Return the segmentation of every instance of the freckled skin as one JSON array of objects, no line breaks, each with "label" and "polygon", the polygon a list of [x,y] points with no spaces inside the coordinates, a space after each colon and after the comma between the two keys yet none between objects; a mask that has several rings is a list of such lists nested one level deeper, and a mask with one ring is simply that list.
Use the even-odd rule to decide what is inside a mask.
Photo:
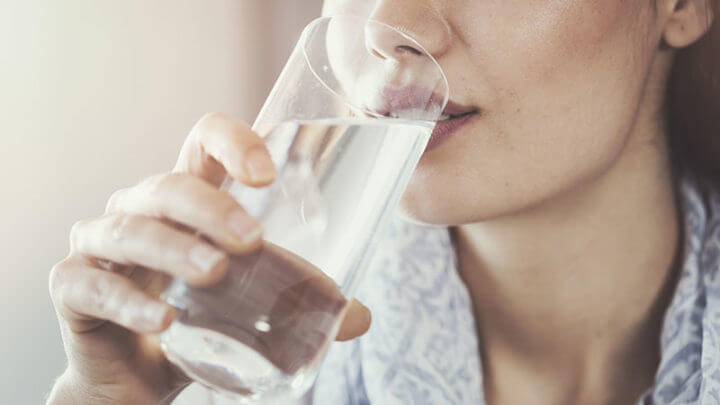
[{"label": "freckled skin", "polygon": [[455,225],[495,218],[531,209],[546,201],[563,197],[609,170],[628,144],[650,72],[658,37],[648,31],[654,27],[652,5],[646,1],[606,0],[383,0],[363,2],[344,0],[326,0],[324,14],[343,12],[363,13],[373,6],[372,17],[407,29],[436,57],[448,76],[452,99],[460,104],[478,107],[483,112],[447,142],[423,156],[400,206],[407,215],[422,222]]}]

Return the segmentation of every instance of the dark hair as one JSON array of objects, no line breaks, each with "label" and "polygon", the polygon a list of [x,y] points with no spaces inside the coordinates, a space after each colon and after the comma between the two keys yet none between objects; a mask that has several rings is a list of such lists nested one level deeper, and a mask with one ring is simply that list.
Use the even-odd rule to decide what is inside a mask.
[{"label": "dark hair", "polygon": [[669,80],[667,97],[668,121],[670,132],[670,145],[675,163],[691,170],[720,186],[720,25],[717,21],[720,17],[720,0],[708,0],[708,5],[715,13],[715,22],[708,32],[700,41],[685,49],[678,51]]}]

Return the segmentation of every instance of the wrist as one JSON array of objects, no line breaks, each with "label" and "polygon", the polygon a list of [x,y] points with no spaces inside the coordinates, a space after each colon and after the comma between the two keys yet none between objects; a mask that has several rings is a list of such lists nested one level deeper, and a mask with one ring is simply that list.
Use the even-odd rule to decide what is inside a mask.
[{"label": "wrist", "polygon": [[81,404],[114,405],[119,405],[121,402],[115,399],[97,387],[83,380],[81,377],[77,376],[68,368],[55,382],[51,391],[47,398],[46,405],[70,405]]},{"label": "wrist", "polygon": [[47,398],[46,405],[68,405],[78,403],[83,403],[79,385],[73,381],[73,378],[69,374],[67,370],[58,378],[56,380]]},{"label": "wrist", "polygon": [[122,387],[116,386],[103,388],[103,386],[89,382],[81,376],[75,375],[69,367],[56,381],[47,397],[46,405],[73,405],[82,404],[105,405],[125,405],[129,403],[138,405],[151,404],[170,404],[176,396],[188,386],[189,382],[178,387],[170,392],[159,393],[144,389],[146,387]]}]

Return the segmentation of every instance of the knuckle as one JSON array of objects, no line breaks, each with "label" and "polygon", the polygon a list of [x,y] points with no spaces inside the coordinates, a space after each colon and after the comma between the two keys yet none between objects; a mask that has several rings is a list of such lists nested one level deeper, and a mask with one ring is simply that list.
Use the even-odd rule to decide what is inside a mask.
[{"label": "knuckle", "polygon": [[111,212],[117,211],[121,205],[122,198],[126,195],[129,189],[125,188],[117,190],[111,194],[106,205],[105,211],[106,213]]},{"label": "knuckle", "polygon": [[187,182],[187,177],[190,174],[179,172],[170,172],[153,176],[147,179],[143,183],[143,189],[142,194],[151,201],[148,215],[159,217],[164,217],[168,215],[169,203],[169,196],[177,193],[178,188],[183,184]]},{"label": "knuckle", "polygon": [[[254,145],[256,141],[261,142],[261,138],[254,133],[246,123],[235,120],[227,114],[217,112],[213,112],[205,115],[196,125],[193,131],[196,135],[198,140],[201,144],[205,144],[211,137],[215,142],[219,142],[227,147],[232,147],[250,145]],[[236,142],[240,140],[239,144]]]},{"label": "knuckle", "polygon": [[89,224],[92,220],[88,219],[84,219],[76,222],[71,226],[69,238],[71,251],[83,250],[82,249],[84,238],[83,236]]},{"label": "knuckle", "polygon": [[51,297],[54,303],[60,296],[60,293],[65,283],[65,276],[67,272],[70,265],[69,258],[67,258],[55,264],[51,269],[49,273],[48,282],[48,286],[50,293]]},{"label": "knuckle", "polygon": [[187,174],[179,172],[167,172],[169,173],[164,173],[153,176],[147,179],[144,183],[146,191],[156,197],[161,195],[169,190],[177,187],[182,182],[183,182]]},{"label": "knuckle", "polygon": [[205,114],[204,114],[198,122],[199,123],[206,123],[214,121],[223,121],[228,120],[230,119],[228,115],[224,113],[220,112],[209,112]]},{"label": "knuckle", "polygon": [[137,215],[125,214],[113,215],[111,219],[111,224],[109,228],[111,240],[115,243],[122,245],[126,243],[134,236],[141,232],[145,222],[143,218]]},{"label": "knuckle", "polygon": [[162,174],[157,174],[149,177],[142,181],[140,185],[144,190],[146,192],[152,194],[156,194],[158,190],[159,190],[161,186],[166,180],[167,173],[160,173]]},{"label": "knuckle", "polygon": [[203,134],[206,134],[209,129],[221,122],[229,120],[229,118],[226,114],[219,112],[210,112],[203,115],[196,123],[193,127],[190,133],[190,138],[195,138],[198,142],[203,143]]}]

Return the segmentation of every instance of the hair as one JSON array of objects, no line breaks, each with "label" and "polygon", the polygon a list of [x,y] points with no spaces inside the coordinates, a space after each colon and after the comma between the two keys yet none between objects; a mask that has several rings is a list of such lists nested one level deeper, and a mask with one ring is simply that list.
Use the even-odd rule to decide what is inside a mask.
[{"label": "hair", "polygon": [[707,0],[707,5],[715,14],[715,21],[703,38],[691,46],[677,52],[670,76],[667,91],[667,116],[669,128],[669,140],[674,162],[689,169],[720,187],[720,25],[717,21],[720,17],[720,0]]}]

